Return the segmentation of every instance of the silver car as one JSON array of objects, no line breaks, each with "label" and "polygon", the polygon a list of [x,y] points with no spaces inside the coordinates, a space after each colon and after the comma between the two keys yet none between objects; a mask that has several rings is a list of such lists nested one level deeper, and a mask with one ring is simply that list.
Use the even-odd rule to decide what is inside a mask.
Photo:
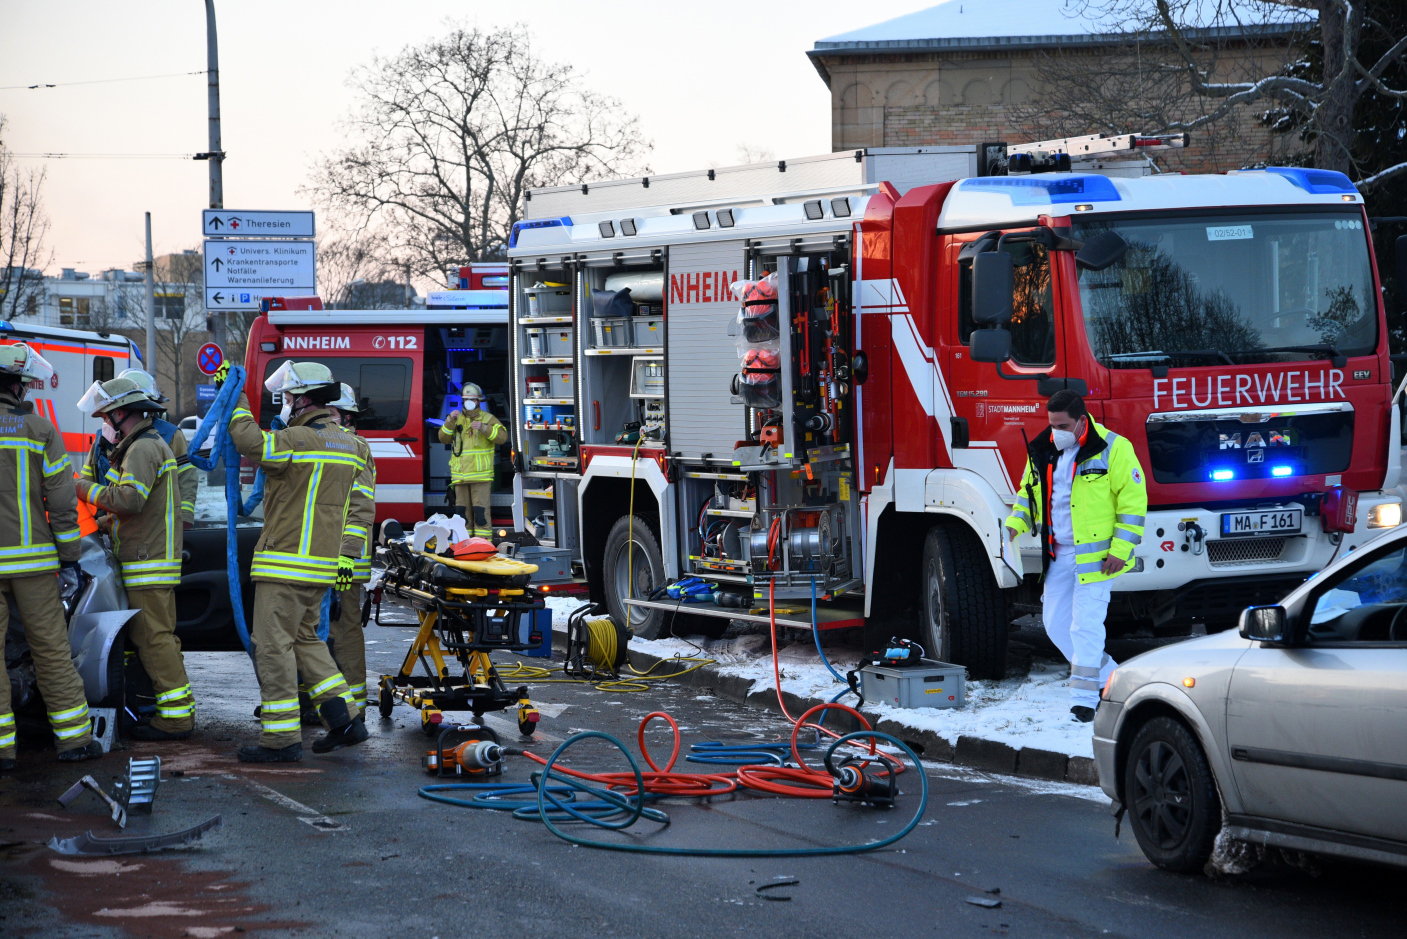
[{"label": "silver car", "polygon": [[1399,527],[1364,544],[1290,593],[1278,606],[1252,607],[1242,613],[1240,629],[1190,640],[1140,655],[1119,666],[1105,687],[1094,721],[1094,749],[1102,789],[1127,816],[1144,854],[1157,866],[1176,871],[1201,870],[1224,823],[1231,838],[1265,845],[1407,866],[1407,530]]}]

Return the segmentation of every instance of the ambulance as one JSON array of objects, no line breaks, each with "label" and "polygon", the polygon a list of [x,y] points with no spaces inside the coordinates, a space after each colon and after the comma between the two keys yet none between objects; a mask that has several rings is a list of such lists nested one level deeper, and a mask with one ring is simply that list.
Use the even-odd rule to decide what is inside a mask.
[{"label": "ambulance", "polygon": [[592,596],[643,637],[658,635],[684,614],[808,628],[820,628],[865,626],[875,644],[897,634],[918,638],[929,657],[966,664],[975,679],[1002,676],[1011,621],[1040,609],[1041,546],[1029,535],[1010,542],[1004,532],[1026,461],[1026,442],[1046,427],[1046,399],[1061,387],[1082,392],[1095,419],[1132,441],[1146,476],[1150,507],[1130,571],[1113,581],[1110,628],[1171,634],[1230,625],[1245,605],[1272,602],[1326,564],[1401,521],[1401,416],[1394,406],[1385,311],[1364,199],[1341,173],[1292,166],[1200,176],[1157,173],[1157,152],[1186,146],[1186,137],[1123,134],[1024,144],[872,149],[685,173],[533,190],[508,250],[512,427],[519,461],[514,512],[519,527],[538,519],[583,568]]}]

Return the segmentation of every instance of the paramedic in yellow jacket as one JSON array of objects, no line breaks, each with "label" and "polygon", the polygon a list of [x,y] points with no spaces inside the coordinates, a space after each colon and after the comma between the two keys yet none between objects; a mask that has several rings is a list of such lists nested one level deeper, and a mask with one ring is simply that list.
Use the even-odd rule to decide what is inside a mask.
[{"label": "paramedic in yellow jacket", "polygon": [[1005,524],[1012,541],[1021,533],[1039,529],[1044,571],[1043,620],[1048,636],[1071,663],[1071,712],[1076,721],[1091,722],[1101,689],[1117,664],[1105,652],[1105,623],[1113,579],[1129,569],[1134,547],[1142,541],[1147,506],[1145,476],[1130,441],[1091,420],[1082,397],[1067,389],[1052,394],[1047,405],[1049,427],[1030,442],[1028,465],[1012,511]]},{"label": "paramedic in yellow jacket", "polygon": [[466,520],[474,535],[489,537],[492,529],[491,497],[496,447],[508,440],[508,433],[504,425],[484,408],[484,396],[479,386],[473,383],[465,383],[462,388],[462,408],[450,413],[439,431],[440,441],[451,445],[450,470],[456,505],[464,506]]},{"label": "paramedic in yellow jacket", "polygon": [[353,717],[354,698],[325,643],[316,636],[323,598],[329,588],[344,590],[351,586],[356,558],[344,553],[344,532],[351,491],[366,465],[355,442],[335,423],[325,405],[338,397],[340,388],[324,364],[287,361],[265,383],[265,388],[281,402],[286,429],[264,432],[250,413],[247,397],[242,394],[230,420],[229,433],[238,452],[266,473],[264,528],[254,550],[251,578],[256,586],[252,623],[253,660],[260,685],[262,733],[258,745],[239,748],[238,757],[243,762],[292,762],[302,758],[299,694],[299,675],[329,732],[312,743],[313,752],[322,753],[363,742],[369,736],[360,716]]},{"label": "paramedic in yellow jacket", "polygon": [[[0,650],[4,649],[11,599],[17,607],[32,656],[38,686],[61,762],[78,761],[102,757],[102,745],[91,738],[89,713],[82,681],[73,662],[61,598],[76,595],[79,588],[80,535],[72,468],[56,428],[23,399],[30,382],[47,384],[54,371],[47,361],[24,343],[0,346],[0,491],[5,497],[0,499]],[[0,668],[0,772],[16,769],[16,726],[7,674]]]},{"label": "paramedic in yellow jacket", "polygon": [[177,458],[153,424],[153,415],[162,409],[138,383],[128,378],[118,378],[94,384],[79,402],[78,409],[103,421],[102,438],[114,446],[109,455],[110,467],[98,483],[95,453],[77,484],[81,499],[113,516],[112,543],[120,565],[129,608],[139,611],[128,623],[127,633],[154,688],[156,712],[150,723],[140,723],[129,732],[136,740],[186,740],[194,728],[194,700],[177,636],[174,590],[181,578],[183,533]]},{"label": "paramedic in yellow jacket", "polygon": [[371,533],[375,518],[375,465],[368,442],[356,434],[355,419],[360,409],[353,389],[343,382],[340,397],[327,406],[333,417],[356,444],[365,466],[353,485],[343,535],[342,554],[355,558],[352,585],[338,593],[339,615],[329,623],[328,647],[351,692],[357,709],[364,714],[366,706],[366,661],[362,614],[363,598],[362,585],[369,581],[371,572]]}]

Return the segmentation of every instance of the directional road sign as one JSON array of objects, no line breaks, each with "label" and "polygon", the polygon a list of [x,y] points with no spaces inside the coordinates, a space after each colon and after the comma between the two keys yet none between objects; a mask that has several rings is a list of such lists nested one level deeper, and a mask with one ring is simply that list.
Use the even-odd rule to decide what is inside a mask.
[{"label": "directional road sign", "polygon": [[203,209],[203,234],[207,237],[232,238],[312,238],[315,234],[314,211],[254,211],[244,212],[231,210]]},{"label": "directional road sign", "polygon": [[261,298],[275,296],[304,296],[315,294],[315,249],[312,240],[256,241],[226,239],[204,241],[204,263],[206,306],[209,310],[257,309]]},{"label": "directional road sign", "polygon": [[214,342],[205,344],[198,350],[197,361],[198,367],[203,374],[212,375],[219,369],[224,360],[221,347]]}]

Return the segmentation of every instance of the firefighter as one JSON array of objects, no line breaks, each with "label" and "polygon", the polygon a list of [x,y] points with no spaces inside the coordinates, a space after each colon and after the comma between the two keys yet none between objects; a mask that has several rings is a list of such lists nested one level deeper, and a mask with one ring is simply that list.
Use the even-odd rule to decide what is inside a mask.
[{"label": "firefighter", "polygon": [[[72,467],[56,428],[23,400],[29,382],[45,383],[54,375],[50,364],[24,343],[0,346],[0,488],[0,586],[0,646],[4,648],[11,602],[17,607],[60,760],[68,763],[102,757],[102,744],[92,739],[84,686],[73,663],[62,599],[78,594],[80,538]],[[9,676],[0,674],[0,771],[16,768],[16,722],[11,708]]]},{"label": "firefighter", "polygon": [[128,635],[153,686],[157,710],[150,723],[138,723],[129,733],[135,739],[151,741],[187,739],[194,729],[194,700],[176,632],[175,588],[181,580],[183,541],[177,458],[154,425],[154,416],[163,409],[139,383],[129,378],[115,378],[104,383],[96,382],[79,402],[78,409],[103,421],[101,437],[111,445],[109,470],[100,473],[94,454],[77,484],[80,498],[113,517],[111,536],[121,570],[129,607],[139,612],[129,622]]},{"label": "firefighter", "polygon": [[352,585],[338,594],[340,614],[329,623],[328,646],[347,683],[359,712],[364,714],[366,706],[366,662],[362,612],[362,585],[369,581],[371,572],[371,531],[375,518],[375,466],[370,447],[355,431],[355,417],[359,411],[354,390],[345,383],[340,386],[342,395],[328,406],[333,417],[357,444],[359,454],[365,462],[364,468],[353,485],[343,535],[342,554],[355,558]]},{"label": "firefighter", "polygon": [[1039,525],[1043,564],[1043,620],[1048,636],[1071,664],[1071,715],[1080,722],[1092,721],[1102,687],[1117,665],[1105,651],[1105,622],[1113,579],[1128,569],[1134,547],[1141,542],[1147,507],[1147,494],[1143,471],[1130,441],[1092,421],[1081,396],[1065,388],[1051,396],[1047,405],[1049,427],[1030,443],[1028,465],[1013,510],[1005,523],[1010,539]]},{"label": "firefighter", "polygon": [[166,408],[169,398],[161,393],[153,376],[143,369],[129,368],[118,374],[117,378],[128,378],[135,382],[154,401],[164,406],[152,414],[153,426],[172,450],[176,460],[181,500],[181,511],[184,528],[192,528],[194,524],[194,512],[199,476],[197,469],[189,460],[187,439],[177,426],[166,419]]},{"label": "firefighter", "polygon": [[[255,667],[260,686],[262,735],[257,745],[240,748],[238,758],[245,762],[290,762],[302,759],[299,689],[300,674],[328,732],[311,745],[317,754],[364,742],[368,736],[363,720],[350,712],[354,700],[325,643],[316,636],[326,589],[347,590],[353,583],[355,557],[342,553],[350,491],[366,464],[355,442],[334,423],[326,405],[341,393],[326,365],[286,361],[265,383],[265,389],[282,400],[281,416],[289,426],[276,432],[263,432],[250,413],[247,396],[242,394],[228,426],[237,450],[266,473],[265,524],[254,551],[251,578],[256,584],[252,638]],[[217,374],[217,383],[229,372],[226,365]]]},{"label": "firefighter", "polygon": [[462,407],[449,414],[439,432],[440,441],[451,444],[450,470],[455,503],[464,507],[466,520],[475,535],[488,538],[491,534],[492,520],[490,498],[494,473],[495,446],[508,440],[507,430],[499,420],[484,409],[484,394],[478,385],[466,381],[462,388]]}]

